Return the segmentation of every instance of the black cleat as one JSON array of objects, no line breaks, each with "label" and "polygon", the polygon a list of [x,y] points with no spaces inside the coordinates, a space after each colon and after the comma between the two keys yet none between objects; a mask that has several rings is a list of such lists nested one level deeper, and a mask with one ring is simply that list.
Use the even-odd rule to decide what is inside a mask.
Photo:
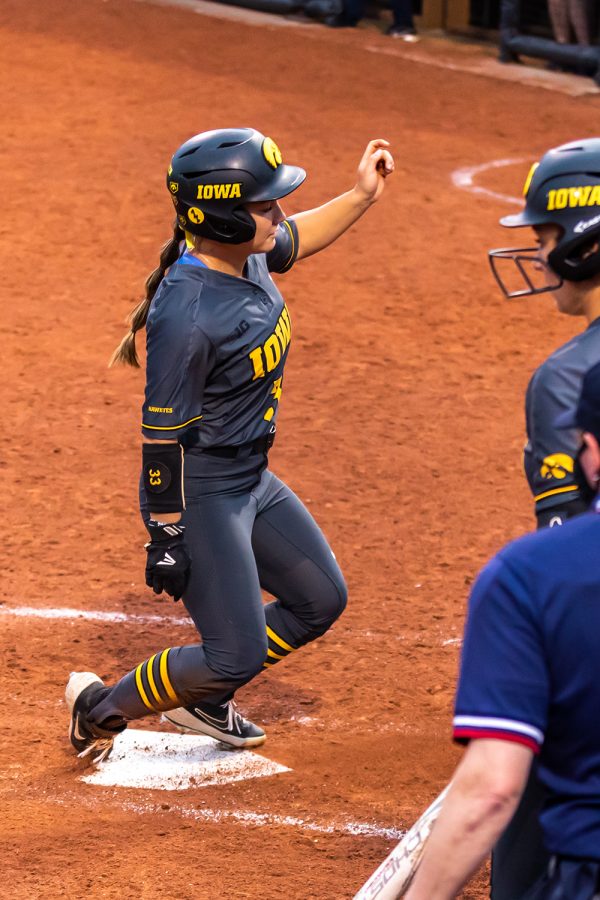
[{"label": "black cleat", "polygon": [[187,707],[182,707],[163,713],[163,718],[177,728],[180,732],[208,735],[232,747],[240,748],[261,746],[265,741],[267,736],[263,730],[242,716],[237,710],[233,701],[229,701],[221,705],[216,705],[203,702]]},{"label": "black cleat", "polygon": [[125,724],[111,729],[107,729],[87,721],[87,713],[98,701],[98,692],[105,693],[104,684],[98,676],[90,672],[73,672],[70,676],[65,693],[65,697],[71,716],[69,731],[69,738],[79,757],[84,758],[93,754],[97,754],[93,759],[93,763],[98,763],[106,759],[111,752],[114,740],[117,734],[124,730]]}]

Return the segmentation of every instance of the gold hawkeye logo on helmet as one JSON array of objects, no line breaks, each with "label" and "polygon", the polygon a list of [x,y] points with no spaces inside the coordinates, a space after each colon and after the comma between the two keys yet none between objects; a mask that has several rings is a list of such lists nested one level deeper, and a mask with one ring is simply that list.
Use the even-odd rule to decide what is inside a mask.
[{"label": "gold hawkeye logo on helmet", "polygon": [[282,155],[276,143],[268,136],[263,142],[262,149],[264,157],[270,166],[275,169],[282,163]]}]

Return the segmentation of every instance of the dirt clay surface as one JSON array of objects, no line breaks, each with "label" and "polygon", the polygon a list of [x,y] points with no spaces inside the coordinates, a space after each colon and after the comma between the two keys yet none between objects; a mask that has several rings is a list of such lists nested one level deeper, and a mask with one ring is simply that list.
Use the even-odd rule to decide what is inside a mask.
[{"label": "dirt clay surface", "polygon": [[[5,87],[2,135],[2,406],[8,429],[0,452],[4,491],[0,740],[1,896],[11,900],[39,898],[197,900],[201,898],[349,899],[393,846],[395,833],[409,826],[446,783],[460,755],[449,739],[452,705],[466,599],[471,581],[488,556],[534,523],[521,465],[524,391],[531,372],[549,352],[584,325],[557,316],[551,299],[506,303],[490,277],[485,251],[508,241],[496,221],[515,206],[529,164],[548,146],[594,133],[598,95],[572,96],[558,79],[540,87],[464,71],[492,50],[428,36],[418,45],[399,44],[373,26],[333,31],[316,25],[248,23],[128,0],[4,0],[0,14],[0,78]],[[271,466],[308,504],[336,552],[349,584],[349,609],[329,633],[238,693],[240,707],[269,732],[263,755],[292,770],[281,775],[172,792],[90,786],[68,742],[64,686],[70,670],[91,669],[110,682],[157,650],[195,640],[193,627],[177,622],[185,610],[151,594],[143,580],[145,534],[136,508],[143,373],[130,369],[107,370],[107,360],[171,230],[172,208],[163,181],[170,154],[198,130],[249,124],[276,138],[286,161],[304,166],[310,177],[285,205],[288,214],[315,206],[353,186],[358,159],[370,137],[389,139],[398,165],[379,204],[335,245],[279,279],[294,320],[294,337]],[[457,168],[483,166],[475,184],[510,199],[458,189],[451,179]],[[462,896],[486,897],[485,869]],[[76,611],[126,614],[122,621],[76,616]],[[166,730],[155,718],[138,727]]]}]

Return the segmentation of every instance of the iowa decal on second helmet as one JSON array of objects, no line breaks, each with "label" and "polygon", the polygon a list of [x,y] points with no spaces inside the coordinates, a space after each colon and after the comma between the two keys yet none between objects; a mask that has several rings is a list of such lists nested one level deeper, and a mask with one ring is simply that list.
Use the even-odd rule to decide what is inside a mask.
[{"label": "iowa decal on second helmet", "polygon": [[493,271],[501,287],[508,296],[522,296],[555,289],[563,280],[577,282],[591,278],[600,272],[600,138],[593,138],[569,143],[550,150],[531,169],[524,186],[525,206],[523,212],[501,218],[500,223],[509,228],[528,226],[556,225],[561,229],[556,245],[548,255],[548,266],[558,276],[556,284],[510,293],[499,276],[497,261],[511,258],[524,275],[524,263],[532,260],[536,248],[491,250],[489,255]]},{"label": "iowa decal on second helmet", "polygon": [[167,175],[167,185],[175,207],[179,225],[185,231],[223,243],[236,244],[247,242],[253,238],[255,231],[253,219],[244,207],[245,203],[280,199],[294,191],[305,179],[307,173],[301,168],[284,164],[279,149],[273,140],[250,128],[212,130],[201,133],[186,141],[174,154]]}]

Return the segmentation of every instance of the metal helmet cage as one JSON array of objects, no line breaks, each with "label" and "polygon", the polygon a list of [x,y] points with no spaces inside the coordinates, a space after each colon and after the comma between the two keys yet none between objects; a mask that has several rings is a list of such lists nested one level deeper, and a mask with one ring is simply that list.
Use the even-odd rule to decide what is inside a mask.
[{"label": "metal helmet cage", "polygon": [[[489,251],[489,258],[493,273],[500,287],[507,297],[526,296],[556,290],[564,281],[579,282],[592,278],[600,272],[600,138],[593,138],[563,145],[546,153],[539,163],[533,164],[524,186],[525,208],[518,214],[504,217],[499,221],[506,227],[533,227],[551,224],[558,226],[560,230],[556,245],[548,255],[547,263],[539,259],[537,248],[502,248]],[[500,271],[502,260],[512,260],[521,276],[525,287],[515,291],[510,291]],[[540,287],[535,286],[526,270],[528,263],[551,270],[556,276],[555,281]]]}]

